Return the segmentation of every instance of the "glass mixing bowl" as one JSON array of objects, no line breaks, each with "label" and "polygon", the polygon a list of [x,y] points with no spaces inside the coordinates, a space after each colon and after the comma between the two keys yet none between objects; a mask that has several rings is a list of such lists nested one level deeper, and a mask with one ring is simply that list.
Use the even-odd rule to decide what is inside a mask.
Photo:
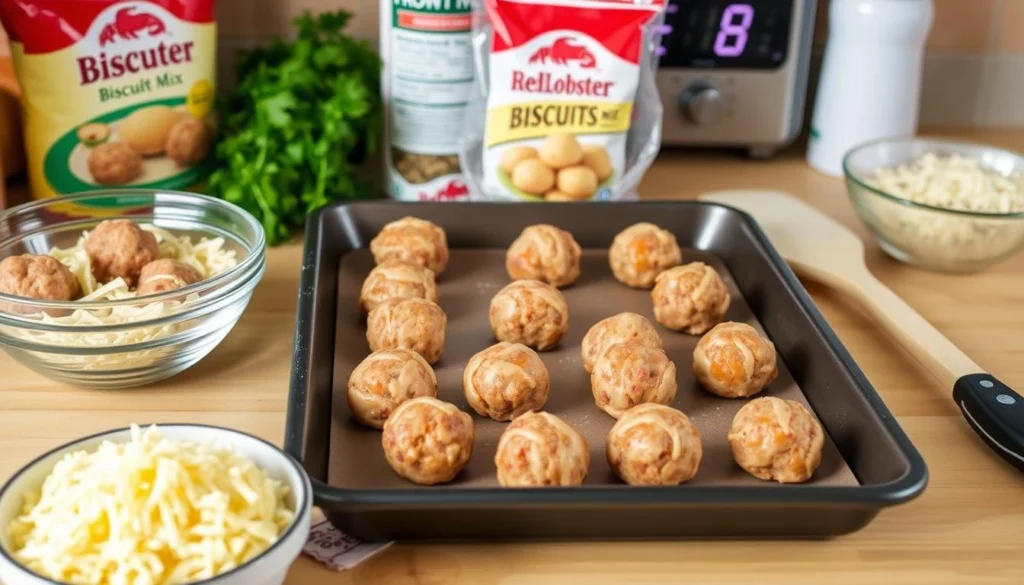
[{"label": "glass mixing bowl", "polygon": [[[0,294],[0,346],[17,361],[51,379],[82,387],[123,388],[151,383],[184,371],[209,353],[228,334],[245,309],[265,270],[265,239],[262,227],[250,214],[223,200],[182,192],[138,190],[112,190],[85,193],[27,203],[0,214],[0,258],[23,254],[46,254],[52,247],[73,247],[82,234],[105,219],[127,218],[139,223],[151,223],[178,236],[187,235],[196,241],[203,237],[224,239],[224,249],[235,251],[237,265],[224,272],[184,288],[146,297],[99,301],[45,301]],[[139,309],[139,320],[117,324],[104,323],[101,317],[115,307]],[[55,321],[52,317],[70,316],[76,309],[84,316],[73,325]]]},{"label": "glass mixing bowl", "polygon": [[916,138],[885,138],[854,147],[845,157],[843,164],[848,192],[857,214],[874,235],[881,248],[896,259],[931,270],[958,273],[976,272],[995,264],[1017,253],[1024,245],[1024,212],[993,213],[951,210],[914,202],[874,187],[871,180],[879,169],[907,164],[929,153],[941,156],[957,155],[978,160],[981,167],[1007,177],[1024,172],[1024,158],[1012,152],[980,144]]}]

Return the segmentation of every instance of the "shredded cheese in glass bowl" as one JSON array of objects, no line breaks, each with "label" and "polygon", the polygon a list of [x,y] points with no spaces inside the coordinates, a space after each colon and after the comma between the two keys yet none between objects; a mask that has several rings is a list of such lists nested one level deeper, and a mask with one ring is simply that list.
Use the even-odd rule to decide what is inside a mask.
[{"label": "shredded cheese in glass bowl", "polygon": [[[284,572],[306,539],[311,506],[309,480],[298,465],[275,447],[256,438],[228,429],[198,425],[164,425],[145,428],[135,426],[70,443],[19,471],[0,494],[0,568],[11,585],[17,585],[26,572],[70,585],[175,585],[195,583],[236,571],[238,582],[254,584],[274,582],[277,572]],[[265,554],[280,557],[260,566],[245,566]]]},{"label": "shredded cheese in glass bowl", "polygon": [[[84,297],[70,302],[38,301],[0,294],[0,346],[22,363],[50,377],[77,385],[107,388],[141,385],[173,375],[201,359],[223,339],[243,312],[265,268],[263,229],[250,214],[224,201],[193,194],[143,191],[118,192],[117,200],[125,204],[110,206],[111,193],[98,192],[27,204],[0,214],[0,228],[14,233],[0,242],[0,257],[21,254],[50,254],[68,267],[81,286]],[[179,260],[195,268],[204,279],[183,289],[138,298],[121,278],[102,284],[94,277],[85,245],[89,230],[100,221],[124,216],[156,236],[160,258]],[[94,211],[102,200],[105,206],[101,216]]]},{"label": "shredded cheese in glass bowl", "polygon": [[920,139],[884,139],[853,148],[844,161],[847,187],[856,211],[885,251],[897,259],[929,269],[950,272],[973,272],[1000,262],[1024,247],[1024,159],[1011,152],[976,144]]}]

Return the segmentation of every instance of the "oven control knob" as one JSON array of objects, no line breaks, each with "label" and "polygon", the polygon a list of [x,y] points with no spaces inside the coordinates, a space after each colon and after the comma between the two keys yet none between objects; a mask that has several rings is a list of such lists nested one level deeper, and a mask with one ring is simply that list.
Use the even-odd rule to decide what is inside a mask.
[{"label": "oven control knob", "polygon": [[679,107],[686,118],[696,125],[702,126],[714,124],[720,119],[724,108],[724,96],[718,89],[707,83],[702,82],[689,85],[680,97]]}]

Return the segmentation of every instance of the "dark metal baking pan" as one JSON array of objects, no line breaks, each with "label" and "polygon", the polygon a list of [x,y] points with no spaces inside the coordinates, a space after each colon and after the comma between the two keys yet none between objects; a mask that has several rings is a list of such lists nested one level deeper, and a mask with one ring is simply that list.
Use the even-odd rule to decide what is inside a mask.
[{"label": "dark metal baking pan", "polygon": [[[756,538],[821,538],[849,533],[866,525],[884,507],[906,502],[920,494],[928,480],[924,462],[814,306],[800,284],[750,217],[730,207],[700,202],[577,204],[521,204],[475,203],[428,204],[376,202],[332,205],[311,218],[307,227],[285,445],[312,476],[316,500],[333,523],[348,534],[368,540],[597,539],[713,537]],[[552,397],[544,409],[564,417],[588,437],[592,463],[587,482],[580,487],[513,490],[496,486],[492,458],[501,424],[474,416],[478,433],[473,460],[452,484],[422,488],[396,477],[384,463],[378,432],[358,426],[349,414],[343,391],[349,372],[369,352],[357,303],[359,285],[373,264],[366,246],[383,225],[408,214],[430,220],[445,228],[453,254],[447,271],[439,280],[442,306],[449,316],[445,357],[436,365],[440,397],[466,408],[461,392],[461,370],[470,356],[490,344],[486,308],[490,298],[507,280],[502,263],[504,251],[525,225],[549,222],[570,231],[585,250],[581,280],[563,291],[570,305],[570,331],[557,350],[540,354],[552,375]],[[667,351],[678,367],[680,388],[675,405],[689,414],[702,433],[705,452],[699,475],[679,487],[637,488],[618,483],[605,465],[603,436],[614,421],[593,405],[587,377],[579,362],[579,340],[598,319],[627,309],[651,316],[649,293],[615,284],[607,264],[607,250],[616,232],[639,220],[656,223],[675,233],[687,260],[704,260],[720,270],[735,299],[726,319],[747,321],[773,339],[780,357],[780,376],[764,393],[795,399],[809,405],[822,423],[828,437],[821,467],[806,485],[780,485],[753,479],[733,464],[724,441],[730,419],[743,402],[718,399],[697,388],[689,367],[695,338],[662,329]]]}]

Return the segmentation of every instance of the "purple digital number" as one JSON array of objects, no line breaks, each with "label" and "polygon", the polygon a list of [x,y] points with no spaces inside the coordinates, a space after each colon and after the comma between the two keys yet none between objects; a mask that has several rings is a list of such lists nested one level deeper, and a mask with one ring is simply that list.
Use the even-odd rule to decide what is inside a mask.
[{"label": "purple digital number", "polygon": [[[714,46],[714,53],[721,57],[735,57],[742,54],[748,41],[748,32],[753,22],[754,14],[754,8],[748,4],[738,3],[729,5],[724,9],[720,24],[720,30],[717,35]],[[740,16],[739,23],[734,23],[734,17]]]}]

